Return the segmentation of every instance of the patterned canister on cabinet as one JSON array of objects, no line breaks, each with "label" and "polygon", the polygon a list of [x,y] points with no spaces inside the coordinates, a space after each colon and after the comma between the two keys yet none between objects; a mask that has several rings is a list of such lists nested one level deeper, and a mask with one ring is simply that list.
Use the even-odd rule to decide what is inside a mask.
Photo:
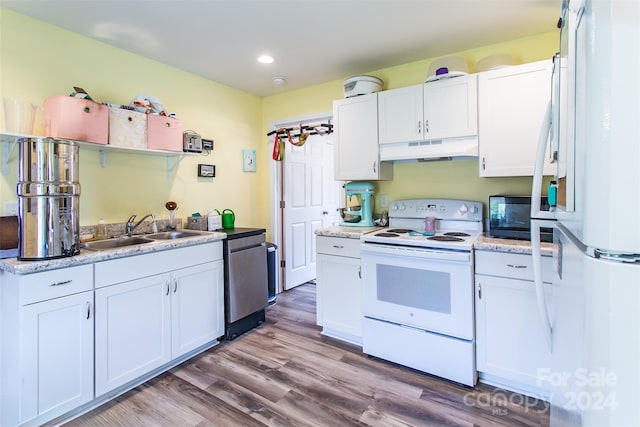
[{"label": "patterned canister on cabinet", "polygon": [[147,114],[125,109],[111,107],[109,110],[109,145],[124,147],[139,148],[147,148]]}]

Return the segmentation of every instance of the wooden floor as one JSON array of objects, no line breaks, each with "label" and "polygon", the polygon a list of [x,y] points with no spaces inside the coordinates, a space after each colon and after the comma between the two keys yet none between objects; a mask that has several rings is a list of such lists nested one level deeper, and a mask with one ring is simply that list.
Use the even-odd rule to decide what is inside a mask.
[{"label": "wooden floor", "polygon": [[549,414],[544,404],[517,394],[480,385],[472,389],[367,356],[360,349],[323,336],[315,322],[315,286],[307,284],[277,296],[277,304],[267,309],[267,321],[261,326],[230,342],[223,343],[66,425],[75,426],[351,426],[528,426],[549,424]]}]

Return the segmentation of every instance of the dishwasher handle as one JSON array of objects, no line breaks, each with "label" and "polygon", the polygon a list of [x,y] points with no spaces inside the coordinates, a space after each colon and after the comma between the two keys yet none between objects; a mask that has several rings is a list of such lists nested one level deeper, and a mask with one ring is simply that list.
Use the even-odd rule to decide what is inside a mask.
[{"label": "dishwasher handle", "polygon": [[247,236],[231,239],[232,240],[227,239],[226,244],[226,251],[229,253],[250,249],[261,246],[266,246],[265,233],[260,234]]},{"label": "dishwasher handle", "polygon": [[230,250],[230,253],[235,253],[241,251],[247,250],[258,247],[262,246],[266,248],[266,242],[261,242],[263,243],[249,245],[240,247],[234,248]]}]

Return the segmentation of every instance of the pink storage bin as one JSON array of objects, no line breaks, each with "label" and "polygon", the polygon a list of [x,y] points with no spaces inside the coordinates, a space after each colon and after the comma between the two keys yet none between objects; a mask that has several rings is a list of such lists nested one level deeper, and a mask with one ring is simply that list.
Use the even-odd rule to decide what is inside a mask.
[{"label": "pink storage bin", "polygon": [[171,117],[149,114],[147,120],[147,148],[152,149],[183,152],[183,133],[182,124],[180,120]]},{"label": "pink storage bin", "polygon": [[44,103],[45,134],[51,137],[90,142],[98,144],[107,144],[109,131],[109,111],[108,107],[89,100],[65,96],[54,96],[46,99]]}]

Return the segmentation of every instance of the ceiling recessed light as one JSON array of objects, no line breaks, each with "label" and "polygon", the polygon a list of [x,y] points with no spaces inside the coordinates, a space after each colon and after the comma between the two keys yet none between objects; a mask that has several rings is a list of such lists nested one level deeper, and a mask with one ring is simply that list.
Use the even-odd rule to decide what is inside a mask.
[{"label": "ceiling recessed light", "polygon": [[269,64],[274,62],[274,58],[268,55],[261,55],[261,56],[257,58],[258,62],[265,64]]}]

